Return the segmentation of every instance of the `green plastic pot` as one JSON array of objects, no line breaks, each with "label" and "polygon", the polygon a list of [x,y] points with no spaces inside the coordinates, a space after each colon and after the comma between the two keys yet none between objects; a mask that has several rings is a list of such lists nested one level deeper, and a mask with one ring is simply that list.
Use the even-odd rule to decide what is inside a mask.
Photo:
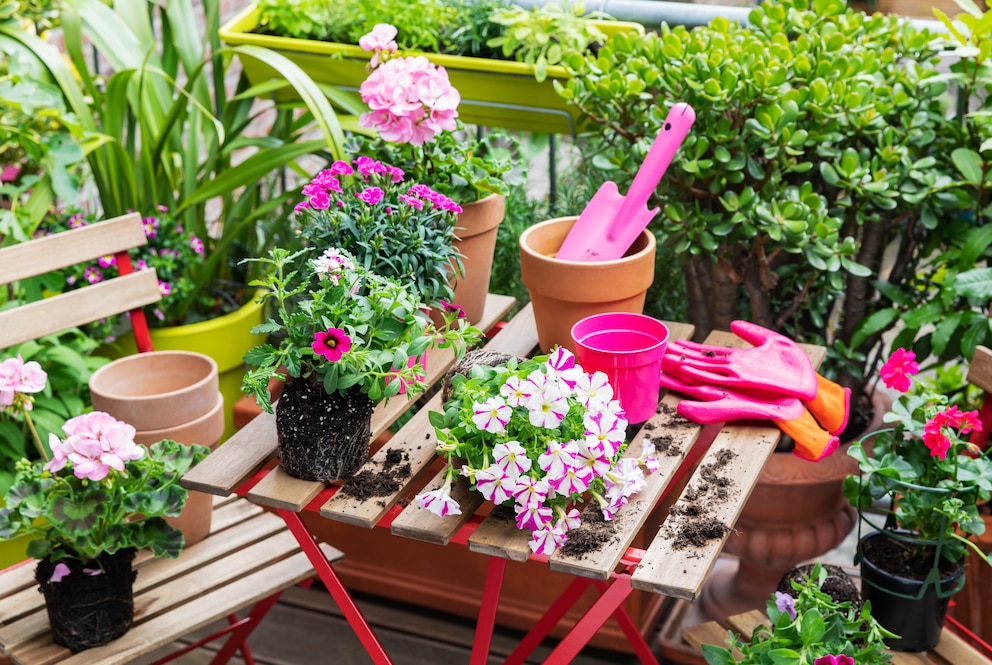
[{"label": "green plastic pot", "polygon": [[[465,123],[544,133],[576,134],[581,131],[578,111],[555,92],[553,81],[570,78],[567,70],[560,66],[547,67],[547,79],[538,83],[534,77],[534,66],[519,62],[460,56],[418,53],[446,69],[452,84],[460,92],[459,118]],[[276,50],[299,66],[317,83],[337,86],[355,93],[368,74],[366,68],[372,54],[355,45],[257,34],[252,31],[258,26],[259,9],[253,3],[218,30],[220,37],[229,45],[254,45]],[[250,57],[240,56],[245,73],[252,84],[257,85],[280,76],[275,70]],[[606,36],[625,31],[643,34],[645,28],[637,22],[593,21]],[[295,94],[290,87],[276,92],[278,101],[293,99]]]}]

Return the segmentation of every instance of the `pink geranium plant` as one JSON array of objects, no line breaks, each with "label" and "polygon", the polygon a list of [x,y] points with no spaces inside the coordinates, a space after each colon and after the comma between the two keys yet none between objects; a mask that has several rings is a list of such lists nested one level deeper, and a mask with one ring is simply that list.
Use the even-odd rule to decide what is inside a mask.
[{"label": "pink geranium plant", "polygon": [[531,550],[548,555],[568,539],[568,532],[581,524],[577,505],[587,499],[596,501],[607,520],[645,485],[644,472],[658,470],[654,447],[646,441],[639,457],[625,455],[627,420],[603,372],[585,373],[568,350],[557,348],[549,355],[526,360],[512,360],[498,367],[476,365],[467,376],[455,375],[452,380],[452,398],[445,406],[444,413],[432,412],[429,416],[438,436],[437,452],[449,461],[444,486],[417,495],[419,505],[441,516],[460,513],[459,506],[450,495],[450,487],[459,474],[469,478],[473,488],[495,503],[513,507],[518,528],[532,531]]},{"label": "pink geranium plant", "polygon": [[[68,419],[63,425],[64,437],[50,434],[48,460],[33,463],[26,459],[17,462],[14,483],[4,498],[6,507],[0,508],[0,539],[25,534],[38,536],[28,547],[28,556],[55,562],[73,558],[89,565],[89,574],[100,574],[99,556],[128,548],[150,548],[154,555],[176,557],[183,546],[183,535],[164,520],[166,516],[177,516],[185,503],[187,493],[178,483],[181,476],[208,453],[208,448],[198,445],[186,446],[167,439],[146,448],[135,442],[135,428],[102,412],[91,412]],[[31,399],[19,389],[14,389],[13,403],[29,404]],[[51,581],[58,582],[68,570],[67,565],[57,566]],[[36,385],[30,381],[23,385],[32,389]]]},{"label": "pink geranium plant", "polygon": [[844,486],[845,496],[859,509],[866,508],[886,497],[890,498],[889,525],[916,533],[922,542],[941,545],[942,557],[951,563],[960,560],[970,548],[984,558],[979,549],[967,537],[984,533],[984,523],[978,513],[977,501],[988,500],[992,491],[992,465],[986,452],[968,442],[967,435],[983,429],[976,410],[963,411],[946,396],[912,383],[919,369],[914,352],[897,348],[881,368],[880,376],[887,387],[902,393],[884,418],[895,426],[868,435],[873,444],[868,449],[859,442],[852,445],[848,453],[859,462],[861,475],[847,477]]}]

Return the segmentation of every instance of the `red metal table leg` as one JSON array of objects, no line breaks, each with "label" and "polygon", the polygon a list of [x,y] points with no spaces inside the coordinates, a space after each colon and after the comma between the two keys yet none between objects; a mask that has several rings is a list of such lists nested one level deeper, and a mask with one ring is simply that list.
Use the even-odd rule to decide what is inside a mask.
[{"label": "red metal table leg", "polygon": [[495,622],[496,615],[506,566],[506,559],[499,557],[492,556],[489,560],[486,580],[483,593],[470,662],[470,665],[483,665],[487,663]]},{"label": "red metal table leg", "polygon": [[589,578],[576,577],[566,588],[542,617],[530,630],[504,662],[504,665],[522,665],[531,654],[548,635],[566,613],[575,603],[592,582]]},{"label": "red metal table leg", "polygon": [[393,665],[391,661],[354,601],[319,548],[312,535],[306,528],[298,513],[278,508],[278,514],[285,522],[310,560],[318,576],[325,585],[375,665]]},{"label": "red metal table leg", "polygon": [[[645,640],[638,627],[629,615],[624,607],[621,604],[612,615],[620,626],[622,631],[642,663],[654,663],[657,665],[657,661],[649,645]],[[597,587],[601,593],[605,593],[610,585],[604,582],[597,582]],[[627,582],[629,585],[629,575],[626,575]]]},{"label": "red metal table leg", "polygon": [[[571,662],[610,616],[614,614],[632,591],[628,575],[618,575],[605,591],[560,643],[556,647],[545,661],[545,665],[566,665]],[[658,665],[657,661],[636,629],[637,638],[632,643],[643,663]],[[643,643],[643,649],[639,649],[638,641]]]}]

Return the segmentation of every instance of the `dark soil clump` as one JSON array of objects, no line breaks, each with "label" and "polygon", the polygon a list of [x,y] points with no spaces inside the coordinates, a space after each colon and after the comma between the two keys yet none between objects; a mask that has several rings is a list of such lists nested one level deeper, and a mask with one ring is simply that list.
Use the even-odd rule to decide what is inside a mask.
[{"label": "dark soil clump", "polygon": [[662,454],[671,457],[676,457],[681,455],[683,451],[675,442],[675,438],[668,434],[655,436],[649,440],[653,443],[658,454]]},{"label": "dark soil clump", "polygon": [[705,482],[698,482],[687,487],[681,500],[669,509],[670,518],[665,523],[666,535],[672,539],[672,548],[678,550],[703,546],[709,541],[722,538],[731,529],[724,522],[716,518],[713,509],[713,505],[725,502],[730,496],[734,481],[718,472],[724,469],[737,455],[727,448],[717,452],[715,460],[700,467],[700,475]]},{"label": "dark soil clump", "polygon": [[599,510],[584,511],[580,527],[569,532],[568,539],[559,551],[564,555],[574,557],[580,557],[585,554],[599,550],[603,545],[609,542],[614,538],[616,531],[614,522],[604,520]]},{"label": "dark soil clump", "polygon": [[387,450],[386,457],[381,470],[374,472],[367,469],[360,472],[340,489],[345,495],[350,496],[362,501],[376,497],[385,497],[393,495],[401,486],[402,482],[408,478],[412,472],[408,453],[400,449],[392,448]]},{"label": "dark soil clump", "polygon": [[[879,568],[900,577],[920,581],[924,581],[934,565],[936,550],[934,546],[920,546],[883,535],[863,540],[860,545],[862,556],[872,562]],[[938,566],[941,578],[948,577],[957,571],[957,566],[942,559]]]}]

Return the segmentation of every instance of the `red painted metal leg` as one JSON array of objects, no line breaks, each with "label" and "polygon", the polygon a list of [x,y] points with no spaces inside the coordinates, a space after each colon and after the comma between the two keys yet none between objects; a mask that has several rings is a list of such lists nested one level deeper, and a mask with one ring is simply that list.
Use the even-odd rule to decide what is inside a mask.
[{"label": "red painted metal leg", "polygon": [[548,635],[566,613],[577,601],[582,594],[593,582],[587,578],[576,577],[560,595],[542,617],[530,630],[504,662],[504,665],[522,665],[525,661]]},{"label": "red painted metal leg", "polygon": [[246,644],[246,640],[275,604],[281,595],[281,591],[259,601],[244,619],[238,620],[237,615],[232,615],[228,618],[231,625],[236,627],[223,646],[211,661],[209,665],[224,665],[234,656],[236,652],[240,651],[246,665],[254,665],[254,660]]},{"label": "red painted metal leg", "polygon": [[503,558],[492,556],[489,561],[484,589],[470,661],[470,665],[486,665],[488,658],[499,600],[507,561]]},{"label": "red painted metal leg", "polygon": [[[632,648],[642,663],[654,663],[657,665],[657,661],[649,645],[645,640],[638,627],[629,615],[624,607],[620,605],[613,614],[613,618],[616,620]],[[597,587],[601,593],[605,593],[608,589],[609,585],[604,582],[597,582]],[[629,575],[624,576],[629,585]]]},{"label": "red painted metal leg", "polygon": [[[571,662],[610,616],[615,613],[622,603],[632,591],[629,577],[624,575],[616,577],[609,587],[578,622],[568,634],[556,647],[545,661],[545,665],[566,665]],[[648,659],[644,661],[644,656],[639,653],[642,658],[643,662],[657,665],[657,661],[648,649]]]},{"label": "red painted metal leg", "polygon": [[278,514],[285,522],[310,560],[318,576],[324,584],[356,634],[368,654],[376,665],[392,665],[391,661],[354,601],[319,548],[313,537],[306,528],[298,513],[278,508]]}]

